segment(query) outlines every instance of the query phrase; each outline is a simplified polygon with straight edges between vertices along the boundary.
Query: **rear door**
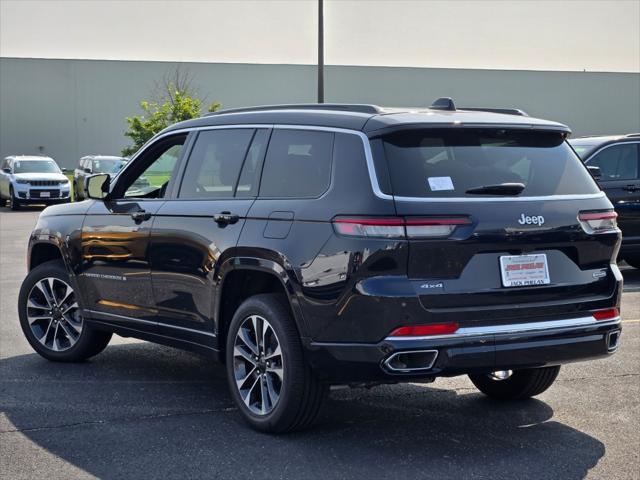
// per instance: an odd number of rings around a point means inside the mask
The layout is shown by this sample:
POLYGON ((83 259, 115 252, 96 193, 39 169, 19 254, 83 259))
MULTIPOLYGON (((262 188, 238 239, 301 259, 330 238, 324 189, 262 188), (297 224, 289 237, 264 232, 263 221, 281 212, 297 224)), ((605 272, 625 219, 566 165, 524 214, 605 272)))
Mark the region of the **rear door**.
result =
POLYGON ((149 247, 149 237, 154 219, 175 179, 175 173, 187 135, 181 134, 157 141, 146 149, 123 174, 113 188, 110 199, 105 201, 95 201, 88 211, 83 224, 79 248, 82 259, 77 273, 84 287, 82 293, 85 307, 94 318, 119 324, 139 330, 155 331, 155 309, 150 278, 149 247), (143 175, 151 179, 149 187, 143 191, 136 187, 136 180, 143 175))
POLYGON ((601 172, 600 185, 613 204, 619 216, 618 223, 625 239, 640 241, 640 169, 639 154, 640 142, 627 142, 603 147, 586 161, 586 165, 599 167, 601 172))
POLYGON ((538 315, 575 311, 581 301, 606 297, 611 294, 614 280, 610 273, 606 273, 617 238, 616 233, 597 240, 586 235, 578 221, 579 211, 611 208, 584 166, 565 142, 561 133, 485 128, 447 128, 419 130, 402 130, 374 140, 374 151, 383 151, 387 161, 391 193, 394 197, 398 214, 406 217, 409 252, 408 273, 426 309, 449 321, 494 322, 499 319, 518 321, 538 315))
POLYGON ((269 136, 269 129, 239 128, 209 129, 198 133, 188 159, 176 197, 168 201, 159 209, 151 236, 151 261, 154 301, 157 310, 156 319, 163 334, 215 347, 215 327, 213 317, 217 269, 237 243, 250 207, 256 197, 262 160, 269 136))

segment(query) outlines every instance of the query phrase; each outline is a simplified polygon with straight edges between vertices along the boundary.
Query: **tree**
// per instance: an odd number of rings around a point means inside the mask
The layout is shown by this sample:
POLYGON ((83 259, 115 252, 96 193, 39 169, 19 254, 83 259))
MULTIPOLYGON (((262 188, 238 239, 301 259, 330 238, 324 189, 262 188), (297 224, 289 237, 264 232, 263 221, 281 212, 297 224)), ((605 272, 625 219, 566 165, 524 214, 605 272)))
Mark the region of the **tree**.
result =
MULTIPOLYGON (((125 118, 129 128, 124 135, 132 139, 133 144, 122 149, 122 156, 129 156, 133 154, 157 133, 174 123, 201 116, 204 99, 200 99, 192 86, 192 76, 187 72, 182 72, 179 67, 170 75, 165 75, 160 84, 157 84, 153 96, 155 100, 149 101, 143 100, 139 104, 144 114, 125 118)), ((217 111, 221 105, 216 101, 207 106, 207 112, 217 111)))

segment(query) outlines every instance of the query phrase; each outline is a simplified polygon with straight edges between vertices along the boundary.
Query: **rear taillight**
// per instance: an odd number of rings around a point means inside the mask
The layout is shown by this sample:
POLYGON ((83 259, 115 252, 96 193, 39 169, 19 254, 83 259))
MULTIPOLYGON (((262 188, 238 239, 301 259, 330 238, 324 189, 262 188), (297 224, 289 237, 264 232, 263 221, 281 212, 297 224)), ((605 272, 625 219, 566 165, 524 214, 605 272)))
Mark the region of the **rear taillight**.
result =
POLYGON ((601 310, 593 311, 592 316, 598 321, 608 320, 616 318, 620 316, 619 308, 613 308, 605 309, 601 310))
POLYGON ((471 224, 471 219, 465 216, 442 217, 356 217, 338 216, 332 222, 337 233, 348 236, 394 238, 445 238, 451 235, 458 226, 471 224))
POLYGON ((458 323, 454 322, 442 323, 426 325, 405 326, 397 328, 388 335, 391 337, 426 336, 450 334, 456 332, 459 327, 458 323))
POLYGON ((581 212, 578 217, 578 219, 584 231, 589 234, 599 234, 612 232, 617 230, 617 213, 614 211, 601 211, 599 212, 581 212))

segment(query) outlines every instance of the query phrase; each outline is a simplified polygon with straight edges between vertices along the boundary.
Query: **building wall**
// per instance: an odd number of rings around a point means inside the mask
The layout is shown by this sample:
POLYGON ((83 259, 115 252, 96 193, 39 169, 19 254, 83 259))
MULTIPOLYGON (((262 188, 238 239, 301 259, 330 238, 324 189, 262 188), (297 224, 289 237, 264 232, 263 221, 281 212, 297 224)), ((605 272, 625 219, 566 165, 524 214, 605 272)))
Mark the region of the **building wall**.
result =
MULTIPOLYGON (((81 156, 88 154, 118 154, 127 143, 125 117, 139 114, 138 102, 151 96, 157 82, 178 64, 167 62, 147 62, 0 58, 0 158, 12 154, 46 154, 52 156, 63 166, 72 167, 81 156)), ((459 106, 521 107, 531 115, 567 123, 577 135, 640 132, 640 73, 549 72, 342 66, 328 66, 325 70, 325 101, 371 103, 389 106, 428 106, 436 97, 451 96, 459 106)), ((226 108, 248 105, 309 102, 315 101, 316 71, 312 65, 228 64, 182 63, 181 69, 190 73, 197 91, 209 102, 218 101, 226 108)))

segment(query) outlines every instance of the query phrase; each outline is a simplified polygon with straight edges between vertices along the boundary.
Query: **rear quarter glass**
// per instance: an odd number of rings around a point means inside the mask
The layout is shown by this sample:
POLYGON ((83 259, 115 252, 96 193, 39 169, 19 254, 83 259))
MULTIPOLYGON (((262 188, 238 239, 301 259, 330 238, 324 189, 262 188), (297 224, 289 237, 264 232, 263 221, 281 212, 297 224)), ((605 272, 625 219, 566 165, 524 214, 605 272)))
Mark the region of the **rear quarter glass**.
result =
POLYGON ((478 187, 506 183, 522 183, 525 187, 518 197, 561 195, 592 194, 600 190, 580 160, 565 141, 562 133, 488 128, 448 128, 398 131, 382 137, 383 148, 374 150, 378 155, 383 154, 387 162, 391 191, 385 192, 404 197, 463 197, 486 198, 492 195, 466 194, 467 190, 478 187))

